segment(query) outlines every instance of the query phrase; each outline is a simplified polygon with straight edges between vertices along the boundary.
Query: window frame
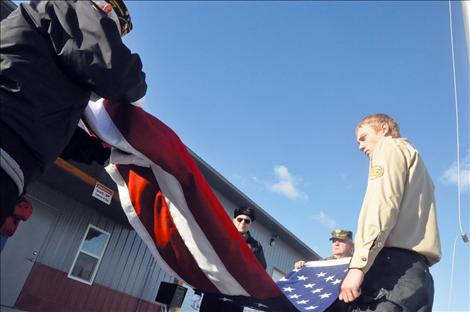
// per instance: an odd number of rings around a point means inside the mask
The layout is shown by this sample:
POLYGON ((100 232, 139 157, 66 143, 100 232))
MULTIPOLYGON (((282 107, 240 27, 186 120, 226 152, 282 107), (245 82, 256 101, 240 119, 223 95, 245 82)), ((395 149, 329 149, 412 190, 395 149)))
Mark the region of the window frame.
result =
POLYGON ((90 285, 92 285, 97 273, 102 259, 107 247, 108 243, 110 239, 111 233, 104 230, 92 224, 88 224, 86 231, 82 237, 81 242, 68 273, 67 277, 74 280, 90 285), (75 267, 79 254, 82 253, 97 260, 96 265, 89 281, 76 276, 72 275, 72 272, 75 267), (82 249, 86 238, 90 230, 92 229, 107 235, 107 237, 100 254, 98 258, 93 254, 82 249))
POLYGON ((274 266, 273 266, 272 270, 271 275, 272 280, 276 282, 277 281, 282 278, 286 276, 286 273, 285 273, 281 270, 278 268, 274 266), (276 273, 281 273, 282 275, 278 280, 274 280, 275 274, 278 274, 276 273))

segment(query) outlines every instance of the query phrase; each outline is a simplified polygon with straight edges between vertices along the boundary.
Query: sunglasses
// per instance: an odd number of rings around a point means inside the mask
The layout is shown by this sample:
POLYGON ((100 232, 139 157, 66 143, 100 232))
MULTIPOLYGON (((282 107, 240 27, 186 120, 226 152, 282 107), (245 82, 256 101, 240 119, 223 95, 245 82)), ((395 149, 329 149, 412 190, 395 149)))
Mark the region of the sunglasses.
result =
POLYGON ((250 224, 251 222, 251 220, 250 219, 240 218, 236 218, 236 221, 239 223, 243 222, 242 221, 246 224, 250 224))

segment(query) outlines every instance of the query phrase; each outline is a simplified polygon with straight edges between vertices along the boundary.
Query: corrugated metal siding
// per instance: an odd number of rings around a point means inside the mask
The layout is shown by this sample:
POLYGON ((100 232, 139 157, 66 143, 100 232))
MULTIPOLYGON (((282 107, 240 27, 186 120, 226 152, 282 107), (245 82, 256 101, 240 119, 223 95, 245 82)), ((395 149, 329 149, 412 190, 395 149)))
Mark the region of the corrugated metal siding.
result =
MULTIPOLYGON (((161 281, 173 281, 173 277, 159 266, 146 246, 135 231, 104 216, 98 212, 58 192, 43 184, 35 183, 30 191, 31 195, 53 207, 58 213, 49 232, 44 245, 37 259, 38 262, 64 272, 69 271, 80 244, 82 238, 89 224, 92 224, 110 233, 110 239, 96 276, 94 282, 100 285, 111 288, 142 299, 152 301, 154 300, 161 281)), ((262 244, 268 265, 267 272, 272 275, 273 267, 287 273, 293 266, 294 262, 303 257, 298 252, 285 244, 280 237, 274 246, 268 246, 272 233, 260 223, 255 222, 250 232, 262 244)), ((236 206, 216 191, 217 195, 231 218, 236 206)))
POLYGON ((110 238, 106 250, 99 267, 94 282, 103 286, 111 288, 145 300, 154 301, 161 281, 173 281, 173 277, 159 266, 144 243, 133 230, 112 220, 72 199, 54 190, 43 184, 35 184, 31 189, 30 193, 34 197, 57 209, 59 213, 49 233, 37 259, 38 262, 64 272, 68 272, 72 264, 88 224, 92 224, 110 233, 110 238))

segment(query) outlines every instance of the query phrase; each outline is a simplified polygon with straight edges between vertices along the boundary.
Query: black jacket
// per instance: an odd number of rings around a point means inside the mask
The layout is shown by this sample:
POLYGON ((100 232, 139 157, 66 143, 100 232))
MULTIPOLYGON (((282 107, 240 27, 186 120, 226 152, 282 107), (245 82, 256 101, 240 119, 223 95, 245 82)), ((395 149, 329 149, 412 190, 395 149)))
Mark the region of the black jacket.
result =
POLYGON ((267 266, 267 264, 264 255, 263 249, 261 244, 251 236, 250 232, 249 231, 247 232, 242 234, 243 237, 249 246, 252 250, 254 254, 260 262, 264 268, 265 270, 267 266))
MULTIPOLYGON (((131 53, 122 42, 117 25, 91 1, 35 1, 30 4, 22 4, 5 19, 1 22, 0 63, 1 67, 0 84, 0 129, 7 128, 17 135, 39 165, 41 171, 55 160, 68 143, 90 98, 91 92, 112 100, 127 103, 138 100, 144 96, 147 88, 141 62, 139 56, 131 53)), ((7 146, 9 138, 2 137, 1 147, 7 146)), ((20 155, 10 155, 14 158, 22 159, 20 155)))

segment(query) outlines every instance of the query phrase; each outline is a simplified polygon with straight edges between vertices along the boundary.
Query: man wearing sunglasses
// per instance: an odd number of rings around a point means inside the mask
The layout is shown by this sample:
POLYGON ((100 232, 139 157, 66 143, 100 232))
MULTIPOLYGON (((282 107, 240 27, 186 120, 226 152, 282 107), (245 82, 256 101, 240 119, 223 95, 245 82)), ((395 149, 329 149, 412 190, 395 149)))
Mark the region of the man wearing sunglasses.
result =
POLYGON ((266 261, 264 255, 263 249, 261 244, 250 235, 249 229, 252 223, 255 219, 255 211, 248 207, 242 207, 235 209, 233 222, 238 231, 243 237, 257 258, 266 270, 266 261))
POLYGON ((2 72, 0 76, 0 213, 0 226, 12 213, 17 201, 26 192, 28 185, 47 170, 68 144, 91 97, 95 99, 103 97, 123 105, 128 105, 141 102, 147 88, 140 58, 137 54, 132 54, 120 38, 132 29, 131 20, 123 0, 70 0, 68 1, 32 1, 28 4, 23 2, 8 17, 1 21, 0 63, 2 72))
MULTIPOLYGON (((267 267, 262 246, 259 242, 252 237, 249 230, 255 218, 255 212, 252 208, 246 207, 241 207, 236 209, 235 208, 233 222, 236 228, 245 240, 259 261, 265 269, 267 267)), ((243 307, 224 301, 219 300, 219 297, 209 294, 205 294, 201 302, 199 311, 206 312, 243 312, 243 307)), ((201 293, 196 290, 195 295, 201 295, 201 293)), ((197 306, 196 302, 193 306, 197 306)))

